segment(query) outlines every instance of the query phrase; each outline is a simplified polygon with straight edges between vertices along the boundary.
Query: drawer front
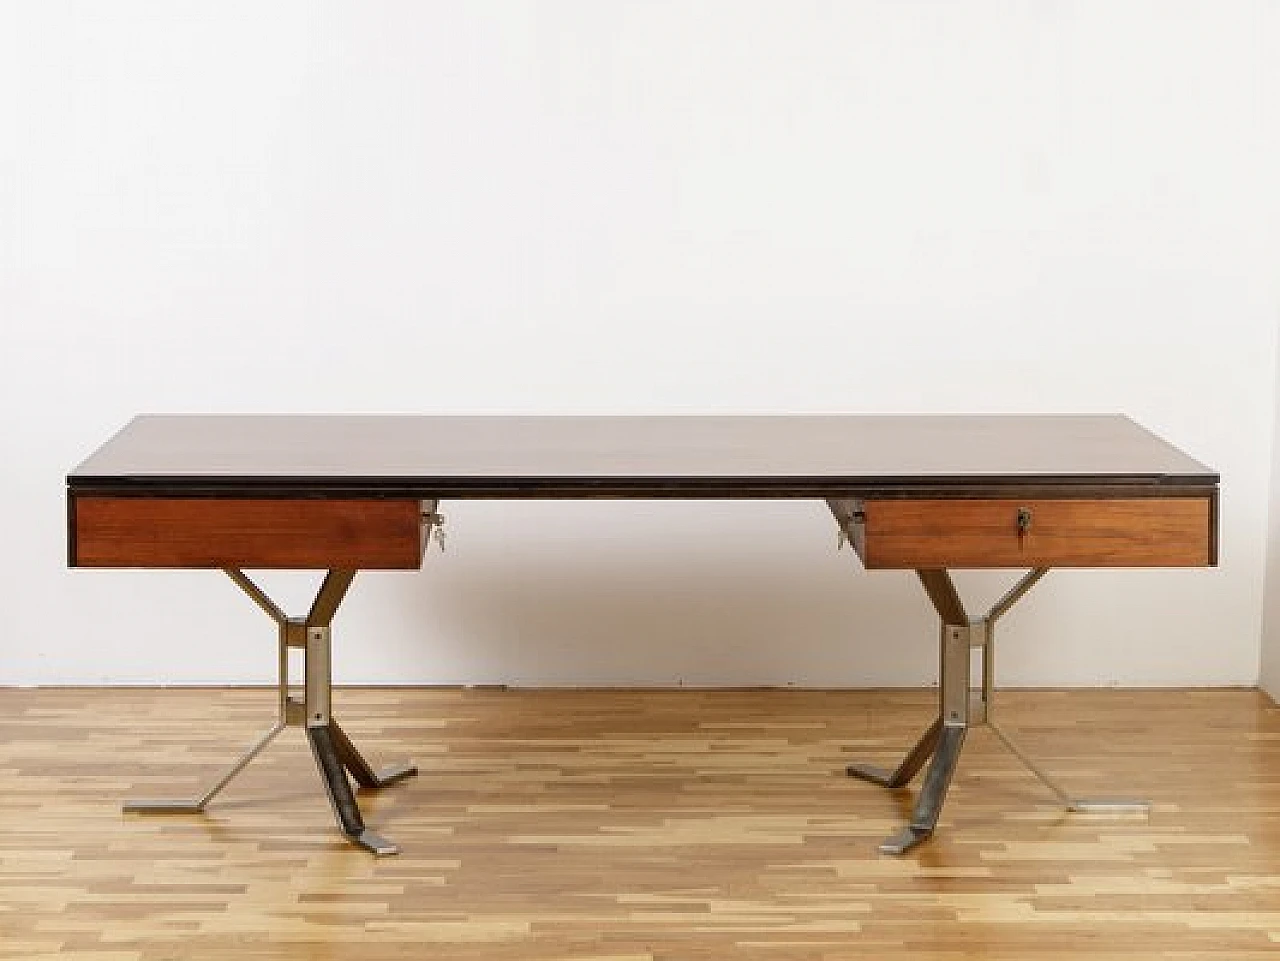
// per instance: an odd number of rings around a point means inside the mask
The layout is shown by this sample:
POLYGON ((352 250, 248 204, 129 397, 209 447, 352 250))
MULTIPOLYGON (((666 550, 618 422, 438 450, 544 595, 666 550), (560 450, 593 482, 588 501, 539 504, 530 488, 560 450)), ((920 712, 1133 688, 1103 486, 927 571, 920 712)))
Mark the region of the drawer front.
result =
POLYGON ((867 568, 1134 567, 1204 566, 1216 563, 1213 504, 1209 496, 1117 499, 1009 499, 867 500, 863 505, 863 522, 855 540, 867 568))
POLYGON ((363 569, 417 569, 422 557, 422 511, 418 500, 238 499, 118 497, 87 495, 72 497, 69 508, 71 529, 70 564, 81 567, 363 569))

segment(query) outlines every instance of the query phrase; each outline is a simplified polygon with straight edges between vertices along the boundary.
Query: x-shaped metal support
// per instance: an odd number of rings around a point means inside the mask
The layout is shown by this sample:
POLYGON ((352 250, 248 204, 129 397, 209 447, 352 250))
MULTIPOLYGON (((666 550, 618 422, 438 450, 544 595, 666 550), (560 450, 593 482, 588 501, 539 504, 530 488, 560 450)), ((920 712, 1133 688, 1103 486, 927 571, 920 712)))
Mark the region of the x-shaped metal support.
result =
MULTIPOLYGON (((978 649, 982 656, 982 674, 977 722, 991 729, 1003 745, 1071 812, 1149 811, 1149 802, 1129 799, 1081 799, 1068 794, 1016 744, 994 719, 995 670, 994 643, 996 622, 1039 582, 1049 569, 1037 568, 1028 572, 981 617, 969 616, 947 570, 922 569, 916 572, 941 621, 940 656, 939 714, 894 770, 864 764, 849 765, 847 774, 890 788, 904 788, 928 761, 929 765, 908 825, 878 846, 883 853, 902 854, 928 838, 936 827, 970 724, 970 651, 978 649)), ((830 501, 829 505, 844 535, 852 538, 855 519, 843 501, 830 501)))
POLYGON ((366 828, 347 773, 364 789, 382 788, 418 772, 413 765, 401 765, 375 772, 333 718, 331 708, 331 622, 354 577, 355 570, 329 570, 306 617, 289 617, 251 580, 239 569, 227 569, 225 573, 278 625, 278 715, 275 722, 209 789, 193 800, 145 800, 126 802, 124 810, 143 813, 200 813, 287 725, 304 727, 340 828, 351 842, 377 855, 397 854, 398 847, 366 828), (290 688, 288 650, 302 649, 305 661, 302 699, 292 696, 290 688))

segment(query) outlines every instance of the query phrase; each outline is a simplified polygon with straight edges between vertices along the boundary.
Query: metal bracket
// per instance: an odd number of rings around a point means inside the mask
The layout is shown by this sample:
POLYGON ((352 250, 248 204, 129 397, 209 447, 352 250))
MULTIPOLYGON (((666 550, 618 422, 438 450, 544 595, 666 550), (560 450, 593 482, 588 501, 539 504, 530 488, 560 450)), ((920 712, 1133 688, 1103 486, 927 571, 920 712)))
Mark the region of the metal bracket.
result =
POLYGON ((858 500, 847 498, 831 498, 826 501, 837 525, 837 550, 842 549, 847 543, 857 548, 861 534, 861 526, 865 521, 865 515, 858 500))
POLYGON ((446 517, 437 510, 438 502, 433 500, 421 502, 421 514, 423 526, 423 537, 422 544, 424 553, 434 539, 442 553, 445 549, 446 534, 445 527, 446 517))
POLYGON ((400 765, 375 773, 332 717, 331 644, 331 622, 354 577, 355 571, 329 570, 306 617, 287 617, 256 584, 238 569, 226 569, 225 573, 278 625, 277 718, 274 724, 201 795, 193 800, 142 800, 125 802, 124 811, 143 813, 200 813, 287 725, 304 727, 339 825, 351 842, 377 855, 397 854, 396 846, 366 829, 347 775, 348 771, 363 788, 381 788, 418 772, 413 765, 400 765), (291 695, 288 650, 301 648, 305 658, 302 699, 291 695))

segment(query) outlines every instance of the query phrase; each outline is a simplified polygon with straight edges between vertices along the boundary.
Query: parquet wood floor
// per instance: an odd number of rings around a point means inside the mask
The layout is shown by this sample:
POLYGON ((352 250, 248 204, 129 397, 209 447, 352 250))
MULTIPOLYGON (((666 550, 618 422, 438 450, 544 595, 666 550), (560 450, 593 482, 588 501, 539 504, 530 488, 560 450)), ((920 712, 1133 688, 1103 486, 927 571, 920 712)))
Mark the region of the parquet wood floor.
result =
POLYGON ((125 816, 118 807, 125 796, 194 794, 271 721, 270 690, 0 689, 0 959, 90 961, 457 958, 490 961, 593 961, 921 959, 1280 959, 1280 711, 1255 690, 1008 692, 999 697, 1003 723, 1070 788, 1086 794, 1136 794, 1156 801, 1151 818, 1069 815, 981 728, 971 732, 938 838, 902 859, 878 855, 875 843, 902 823, 912 796, 849 779, 841 771, 854 758, 893 763, 927 724, 934 699, 930 691, 545 691, 365 689, 336 692, 337 715, 374 764, 412 757, 422 775, 362 800, 368 822, 402 846, 400 857, 376 860, 340 840, 301 731, 289 730, 201 816, 125 816))

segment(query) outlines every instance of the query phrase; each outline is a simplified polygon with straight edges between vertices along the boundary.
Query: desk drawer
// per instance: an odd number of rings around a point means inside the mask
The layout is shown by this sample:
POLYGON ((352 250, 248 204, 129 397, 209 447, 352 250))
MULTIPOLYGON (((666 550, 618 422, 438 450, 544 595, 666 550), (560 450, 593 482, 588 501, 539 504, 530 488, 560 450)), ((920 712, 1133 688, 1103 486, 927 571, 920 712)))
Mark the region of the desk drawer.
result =
POLYGON ((1216 563, 1213 530, 1215 519, 1210 496, 1116 499, 987 499, 869 500, 863 503, 863 523, 854 540, 867 568, 1131 567, 1202 566, 1216 563))
POLYGON ((422 556, 422 511, 418 500, 259 499, 119 497, 86 495, 73 496, 70 507, 71 539, 71 566, 168 568, 417 569, 422 556))

